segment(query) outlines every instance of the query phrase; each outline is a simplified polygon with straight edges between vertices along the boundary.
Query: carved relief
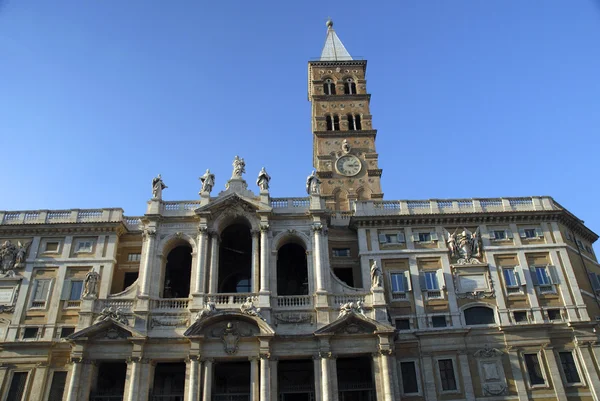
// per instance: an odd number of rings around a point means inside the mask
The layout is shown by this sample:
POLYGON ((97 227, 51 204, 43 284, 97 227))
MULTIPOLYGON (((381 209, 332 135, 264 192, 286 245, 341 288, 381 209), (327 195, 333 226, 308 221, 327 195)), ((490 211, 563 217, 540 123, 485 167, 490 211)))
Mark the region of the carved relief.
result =
POLYGON ((25 262, 27 253, 30 243, 23 244, 18 240, 17 245, 13 244, 9 239, 0 246, 0 273, 5 277, 15 276, 13 269, 25 267, 25 262))
POLYGON ((186 327, 189 323, 189 319, 185 316, 156 316, 151 319, 151 328, 160 327, 186 327))
POLYGON ((459 227, 452 234, 446 230, 445 231, 447 238, 446 242, 451 254, 451 257, 456 259, 456 264, 479 264, 481 263, 480 259, 482 255, 482 244, 480 236, 479 227, 474 233, 463 227, 463 231, 459 232, 459 227))
POLYGON ((499 350, 495 348, 491 348, 486 345, 483 349, 477 351, 473 354, 477 359, 479 370, 479 374, 483 391, 485 395, 496 396, 507 394, 507 385, 501 358, 503 353, 499 350))
POLYGON ((238 343, 240 336, 237 330, 233 327, 232 323, 229 322, 223 331, 221 337, 224 347, 225 352, 229 355, 232 355, 236 353, 238 349, 238 343))
POLYGON ((127 318, 125 315, 123 309, 119 308, 108 307, 103 309, 99 316, 95 319, 94 323, 98 323, 107 320, 111 319, 126 325, 130 324, 129 323, 127 318))
POLYGON ((307 324, 313 324, 313 314, 309 313, 289 312, 285 313, 278 313, 274 315, 275 324, 307 324))

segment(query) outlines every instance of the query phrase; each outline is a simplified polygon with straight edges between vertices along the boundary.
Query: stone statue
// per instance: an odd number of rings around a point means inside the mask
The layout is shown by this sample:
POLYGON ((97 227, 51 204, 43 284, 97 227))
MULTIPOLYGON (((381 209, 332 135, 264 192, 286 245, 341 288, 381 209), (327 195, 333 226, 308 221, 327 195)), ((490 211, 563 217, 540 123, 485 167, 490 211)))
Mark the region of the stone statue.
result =
POLYGON ((86 274, 84 283, 83 298, 92 297, 97 297, 98 293, 98 283, 100 278, 100 274, 95 271, 91 271, 86 274))
POLYGON ((31 242, 24 244, 22 244, 19 240, 17 245, 18 247, 17 252, 15 258, 15 263, 14 267, 16 268, 20 268, 25 266, 25 263, 27 251, 31 242))
POLYGON ((195 322, 205 318, 213 315, 217 313, 216 306, 214 302, 207 302, 202 310, 198 312, 195 318, 195 322))
POLYGON ((259 187, 261 191, 268 191, 269 189, 269 185, 271 178, 266 171, 264 167, 263 166, 261 170, 259 173, 257 180, 257 184, 259 187))
POLYGON ((246 173, 245 168, 245 163, 244 159, 236 155, 233 162, 233 171, 231 179, 232 178, 242 178, 242 174, 246 173))
POLYGON ((201 182, 201 188, 200 193, 206 193, 210 194, 213 188, 215 181, 215 175, 211 173, 209 169, 207 169, 205 173, 199 178, 201 182))
POLYGON ((114 307, 108 307, 103 309, 99 316, 95 319, 94 323, 97 323, 111 319, 126 325, 128 325, 128 320, 123 311, 119 308, 115 309, 114 307))
POLYGON ((19 250, 14 244, 12 244, 10 240, 6 240, 0 247, 0 269, 2 273, 7 273, 12 270, 15 266, 15 260, 19 250))
POLYGON ((341 317, 351 313, 361 314, 364 315, 363 301, 358 301, 356 302, 349 302, 342 304, 341 303, 339 317, 341 317))
POLYGON ((166 188, 167 188, 162 179, 160 174, 158 174, 158 176, 153 179, 152 182, 152 195, 153 199, 160 200, 162 199, 162 190, 166 188))
POLYGON ((240 309, 241 313, 251 316, 257 317, 263 320, 265 320, 264 319, 260 313, 261 309, 256 307, 253 303, 252 299, 251 297, 247 297, 245 302, 240 306, 240 309))
POLYGON ((371 273, 371 284, 372 288, 382 287, 382 272, 380 267, 378 266, 377 261, 373 261, 370 271, 371 273))
POLYGON ((319 195, 320 193, 320 186, 321 182, 319 178, 317 177, 316 172, 317 171, 313 170, 310 176, 307 177, 306 186, 306 190, 309 195, 319 195))
POLYGON ((458 227, 453 233, 447 232, 447 238, 446 242, 451 254, 451 256, 457 258, 457 264, 464 264, 481 263, 477 258, 481 257, 481 253, 482 245, 478 227, 474 233, 466 229, 459 233, 458 227))
POLYGON ((345 153, 349 153, 351 148, 347 140, 348 139, 344 139, 342 143, 342 151, 345 153))

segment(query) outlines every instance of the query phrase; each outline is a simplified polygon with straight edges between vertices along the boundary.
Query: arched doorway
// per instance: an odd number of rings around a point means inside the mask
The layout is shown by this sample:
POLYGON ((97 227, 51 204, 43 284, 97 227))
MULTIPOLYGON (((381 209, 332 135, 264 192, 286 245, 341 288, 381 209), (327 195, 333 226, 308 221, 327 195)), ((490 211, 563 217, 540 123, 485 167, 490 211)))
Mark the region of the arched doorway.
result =
POLYGON ((191 275, 192 259, 192 247, 186 244, 187 245, 180 245, 172 249, 167 256, 167 261, 165 271, 165 276, 162 294, 163 298, 186 298, 189 296, 191 275))
POLYGON ((218 293, 247 293, 251 292, 251 286, 252 282, 251 278, 252 250, 252 239, 249 227, 244 224, 239 223, 228 226, 222 233, 219 254, 218 293))
POLYGON ((309 295, 308 280, 308 273, 306 251, 304 247, 296 243, 287 243, 279 248, 277 255, 277 295, 309 295))

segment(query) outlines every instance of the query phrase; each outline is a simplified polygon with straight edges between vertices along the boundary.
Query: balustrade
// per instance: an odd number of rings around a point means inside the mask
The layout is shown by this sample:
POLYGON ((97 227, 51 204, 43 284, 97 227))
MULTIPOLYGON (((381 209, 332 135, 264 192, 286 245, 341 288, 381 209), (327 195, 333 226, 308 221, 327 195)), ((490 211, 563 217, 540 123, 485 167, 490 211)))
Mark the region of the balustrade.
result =
POLYGON ((102 300, 96 300, 96 311, 100 311, 105 308, 109 308, 111 307, 115 309, 120 309, 125 312, 129 312, 133 310, 135 300, 129 299, 106 299, 102 300))
POLYGON ((312 304, 312 297, 308 295, 304 295, 302 296, 278 296, 274 297, 276 301, 276 307, 283 308, 299 308, 310 307, 312 304))
POLYGON ((255 303, 258 299, 257 295, 253 293, 219 293, 221 294, 205 295, 205 302, 213 302, 217 307, 222 306, 238 306, 244 303, 249 297, 255 303))
POLYGON ((174 298, 172 299, 159 299, 153 300, 153 309, 161 309, 159 310, 168 309, 187 309, 189 304, 189 298, 174 298))
POLYGON ((356 293, 358 294, 334 294, 329 297, 333 299, 332 306, 338 307, 343 304, 350 302, 361 302, 366 304, 369 294, 364 293, 362 294, 356 293))

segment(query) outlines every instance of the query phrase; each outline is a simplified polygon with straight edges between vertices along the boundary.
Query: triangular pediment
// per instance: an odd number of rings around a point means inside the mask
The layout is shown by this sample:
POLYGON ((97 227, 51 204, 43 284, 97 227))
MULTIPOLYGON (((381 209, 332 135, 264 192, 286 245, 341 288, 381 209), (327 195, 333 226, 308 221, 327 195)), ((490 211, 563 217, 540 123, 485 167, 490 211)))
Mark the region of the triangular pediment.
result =
POLYGON ((362 314, 353 312, 349 312, 339 317, 333 322, 325 326, 314 332, 315 336, 326 335, 338 335, 343 334, 352 335, 389 333, 393 333, 395 330, 392 326, 387 325, 367 317, 362 314))
POLYGON ((254 213, 260 210, 270 211, 271 207, 260 202, 260 201, 235 193, 230 193, 228 194, 213 200, 207 204, 195 210, 198 215, 207 212, 213 212, 211 213, 219 212, 230 209, 238 209, 238 210, 250 213, 254 213))
POLYGON ((113 340, 133 338, 145 338, 145 336, 137 331, 126 325, 113 319, 110 318, 94 324, 84 329, 74 333, 67 337, 68 340, 72 340, 74 341, 83 339, 92 340, 113 340))

